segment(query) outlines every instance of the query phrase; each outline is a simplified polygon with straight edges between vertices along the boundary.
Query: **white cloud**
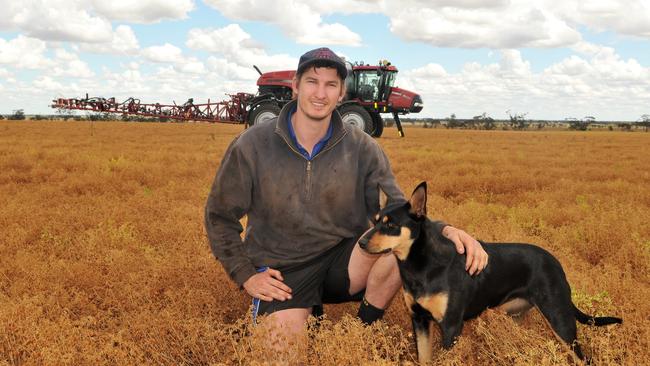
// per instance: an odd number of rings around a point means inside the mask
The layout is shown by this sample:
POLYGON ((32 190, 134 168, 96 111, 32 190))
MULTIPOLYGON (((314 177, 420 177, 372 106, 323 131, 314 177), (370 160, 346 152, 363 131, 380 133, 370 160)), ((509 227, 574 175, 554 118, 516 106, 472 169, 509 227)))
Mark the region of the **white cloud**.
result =
POLYGON ((180 66, 180 71, 185 72, 183 73, 198 74, 202 74, 206 72, 206 69, 204 63, 196 59, 192 58, 187 60, 181 65, 180 66))
MULTIPOLYGON (((193 49, 202 50, 216 54, 223 55, 225 63, 233 63, 250 71, 244 73, 250 79, 256 78, 257 74, 251 66, 256 65, 263 71, 289 69, 295 68, 298 60, 285 54, 269 55, 258 42, 257 42, 237 24, 231 24, 222 28, 216 29, 193 29, 188 32, 187 46, 193 49)), ((242 72, 237 72, 236 75, 243 76, 242 72)), ((210 62, 215 63, 214 59, 210 62)))
POLYGON ((63 49, 57 49, 55 52, 55 61, 58 65, 52 69, 52 75, 58 77, 88 78, 95 76, 94 72, 90 68, 87 63, 79 59, 78 55, 67 51, 63 49))
POLYGON ((7 70, 3 68, 0 68, 0 79, 7 79, 11 77, 13 77, 12 73, 11 73, 7 70))
POLYGON ((390 30, 401 38, 411 41, 418 41, 441 47, 479 48, 484 47, 499 49, 526 47, 555 47, 571 45, 581 40, 580 33, 555 14, 544 7, 542 2, 531 3, 525 0, 495 1, 481 5, 474 1, 456 2, 444 1, 444 6, 438 6, 434 3, 426 3, 416 0, 404 0, 400 2, 386 2, 386 13, 390 18, 390 30))
POLYGON ((25 0, 19 6, 11 5, 12 0, 0 2, 6 12, 2 15, 11 21, 5 21, 4 27, 21 30, 27 36, 50 41, 110 42, 112 29, 110 22, 103 18, 91 14, 87 11, 85 2, 80 0, 25 0))
MULTIPOLYGON (((650 3, 646 0, 615 1, 611 0, 537 0, 533 2, 522 0, 299 0, 281 0, 271 3, 260 0, 205 0, 232 22, 239 20, 265 22, 300 44, 360 46, 362 37, 351 29, 362 24, 348 23, 345 14, 384 14, 389 21, 373 25, 388 28, 401 39, 438 47, 491 49, 499 57, 492 63, 466 62, 459 71, 451 72, 439 64, 425 60, 421 67, 400 72, 398 85, 422 94, 426 109, 419 115, 442 117, 454 113, 461 117, 470 117, 485 111, 497 118, 506 118, 505 111, 528 112, 531 118, 560 118, 593 114, 598 120, 643 114, 650 96, 650 70, 638 60, 621 57, 617 49, 584 41, 580 33, 585 30, 614 32, 609 38, 617 48, 622 35, 650 38, 650 3), (539 71, 539 60, 524 58, 517 49, 522 47, 543 48, 563 48, 573 53, 539 71), (335 21, 329 15, 343 15, 335 21)), ((251 66, 256 64, 263 72, 296 68, 297 58, 286 54, 274 54, 237 24, 214 28, 196 28, 188 31, 185 45, 163 43, 141 50, 134 28, 126 24, 119 25, 111 22, 147 23, 188 18, 195 7, 195 0, 144 0, 135 4, 120 0, 110 2, 95 0, 0 0, 0 31, 9 31, 12 38, 0 38, 0 98, 10 103, 0 107, 14 110, 35 99, 36 108, 41 108, 54 96, 79 96, 89 91, 98 96, 137 97, 144 102, 183 102, 192 96, 196 102, 225 99, 224 93, 255 92, 258 74, 251 66), (99 72, 94 72, 83 55, 87 52, 117 55, 99 72), (43 71, 23 73, 23 69, 43 71)))
MULTIPOLYGON (((139 43, 130 27, 121 24, 114 31, 109 20, 92 12, 87 0, 25 0, 20 2, 11 0, 0 0, 0 9, 4 10, 0 20, 0 30, 17 31, 26 36, 54 43, 63 41, 81 43, 84 50, 91 52, 126 54, 136 52, 139 43)), ((155 14, 156 10, 149 13, 155 14)))
POLYGON ((531 71, 529 61, 523 59, 518 50, 501 50, 499 62, 485 65, 472 62, 465 64, 458 73, 449 73, 438 64, 431 64, 401 73, 397 85, 421 93, 425 104, 423 115, 445 117, 455 113, 460 118, 470 118, 484 112, 496 118, 507 118, 506 109, 516 113, 529 113, 528 118, 561 118, 593 115, 599 120, 620 120, 622 115, 643 115, 645 104, 641 101, 650 99, 650 68, 643 67, 634 59, 624 60, 610 48, 584 43, 580 48, 590 50, 587 59, 572 55, 537 73, 531 71))
POLYGON ((301 1, 320 14, 331 14, 335 13, 346 14, 371 13, 381 13, 383 10, 383 6, 384 0, 312 0, 310 1, 301 1))
POLYGON ((46 43, 37 39, 20 35, 13 39, 8 41, 0 38, 0 64, 6 64, 17 68, 28 69, 35 69, 44 68, 52 65, 52 61, 45 57, 46 43))
POLYGON ((161 63, 175 63, 183 61, 182 51, 181 49, 169 43, 165 43, 164 45, 160 46, 153 46, 145 48, 141 51, 141 55, 146 59, 152 62, 161 63))
POLYGON ((167 63, 172 65, 176 71, 189 74, 204 74, 206 70, 204 63, 200 60, 194 57, 185 57, 181 49, 166 42, 163 46, 154 46, 146 48, 141 52, 142 56, 148 61, 156 63, 167 63))
POLYGON ((48 76, 42 76, 33 81, 33 86, 40 90, 45 91, 58 91, 62 89, 63 85, 52 78, 48 76))
POLYGON ((650 38, 650 3, 646 0, 629 0, 625 1, 603 0, 593 0, 573 1, 547 0, 556 12, 560 14, 567 19, 577 24, 582 24, 589 28, 599 31, 613 31, 622 34, 646 38, 650 38))
POLYGON ((286 35, 302 44, 361 46, 361 36, 340 23, 324 23, 322 18, 318 11, 311 6, 310 2, 304 1, 278 0, 273 2, 271 7, 267 0, 205 0, 205 2, 219 11, 228 18, 236 20, 246 20, 267 22, 279 26, 286 35))
POLYGON ((188 15, 195 7, 193 0, 141 0, 137 1, 125 0, 113 0, 109 1, 101 0, 92 0, 92 5, 97 12, 111 20, 138 23, 155 23, 164 20, 186 19, 188 15))
POLYGON ((598 31, 611 31, 621 34, 646 38, 650 38, 650 3, 646 0, 632 0, 628 1, 602 0, 569 1, 565 0, 541 0, 533 2, 525 0, 495 0, 491 1, 473 0, 434 0, 430 1, 416 0, 404 0, 399 2, 384 0, 381 5, 382 12, 390 18, 390 28, 393 33, 406 40, 423 42, 434 46, 447 47, 477 48, 484 47, 498 49, 528 47, 542 48, 571 46, 581 41, 580 27, 586 27, 598 31))
MULTIPOLYGON (((246 80, 251 81, 257 79, 259 75, 252 67, 247 67, 231 62, 224 58, 218 58, 212 56, 208 58, 207 63, 211 74, 224 79, 237 80, 246 80)), ((268 69, 271 70, 278 70, 276 69, 268 69)))
POLYGON ((82 78, 86 78, 94 76, 87 63, 79 59, 77 54, 69 52, 62 48, 58 48, 54 50, 54 58, 49 58, 45 56, 46 49, 46 43, 40 40, 20 35, 14 39, 9 41, 0 38, 0 64, 5 64, 18 69, 48 70, 51 75, 57 77, 64 76, 82 78))
POLYGON ((88 52, 113 54, 130 55, 135 54, 139 48, 139 43, 137 38, 131 27, 124 25, 119 25, 112 34, 110 42, 98 43, 81 43, 81 49, 88 52))

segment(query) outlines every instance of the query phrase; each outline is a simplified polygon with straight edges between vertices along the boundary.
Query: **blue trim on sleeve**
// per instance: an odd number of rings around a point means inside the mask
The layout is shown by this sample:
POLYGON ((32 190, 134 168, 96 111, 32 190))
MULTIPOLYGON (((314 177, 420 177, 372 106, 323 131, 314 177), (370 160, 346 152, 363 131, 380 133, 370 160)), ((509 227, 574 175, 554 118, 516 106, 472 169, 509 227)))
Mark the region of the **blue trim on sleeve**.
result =
MULTIPOLYGON (((260 301, 262 301, 258 298, 253 298, 252 301, 252 307, 253 305, 252 313, 253 325, 257 325, 257 317, 259 309, 260 301)), ((264 267, 260 267, 256 268, 256 272, 260 273, 266 271, 270 268, 267 266, 262 266, 264 267)))

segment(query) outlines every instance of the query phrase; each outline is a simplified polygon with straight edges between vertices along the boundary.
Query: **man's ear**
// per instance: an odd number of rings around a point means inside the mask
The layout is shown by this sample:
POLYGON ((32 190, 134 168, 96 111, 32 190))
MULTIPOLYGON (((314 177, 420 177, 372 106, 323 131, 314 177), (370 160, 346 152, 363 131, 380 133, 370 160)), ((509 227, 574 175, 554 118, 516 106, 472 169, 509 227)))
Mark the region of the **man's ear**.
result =
POLYGON ((426 216, 427 187, 426 180, 417 186, 413 192, 411 197, 409 201, 411 207, 409 211, 410 213, 415 215, 418 217, 426 216))
POLYGON ((298 91, 298 80, 294 75, 294 78, 292 80, 292 91, 294 95, 297 95, 298 91))

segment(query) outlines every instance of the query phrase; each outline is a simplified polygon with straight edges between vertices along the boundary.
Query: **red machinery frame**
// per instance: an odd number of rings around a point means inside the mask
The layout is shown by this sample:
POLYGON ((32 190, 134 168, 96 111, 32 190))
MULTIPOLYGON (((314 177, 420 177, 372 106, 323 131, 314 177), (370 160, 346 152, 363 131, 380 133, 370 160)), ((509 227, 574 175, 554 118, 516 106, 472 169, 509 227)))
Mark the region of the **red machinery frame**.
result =
POLYGON ((234 94, 227 94, 231 99, 217 102, 209 102, 202 104, 194 104, 192 97, 182 105, 169 105, 157 103, 148 104, 139 102, 140 100, 132 97, 127 99, 123 102, 117 103, 114 97, 110 98, 95 97, 89 98, 87 94, 85 99, 75 98, 59 98, 52 101, 52 108, 68 110, 83 110, 98 113, 111 113, 151 117, 166 118, 183 121, 198 121, 232 123, 239 124, 246 122, 247 110, 247 103, 255 95, 241 92, 234 94))

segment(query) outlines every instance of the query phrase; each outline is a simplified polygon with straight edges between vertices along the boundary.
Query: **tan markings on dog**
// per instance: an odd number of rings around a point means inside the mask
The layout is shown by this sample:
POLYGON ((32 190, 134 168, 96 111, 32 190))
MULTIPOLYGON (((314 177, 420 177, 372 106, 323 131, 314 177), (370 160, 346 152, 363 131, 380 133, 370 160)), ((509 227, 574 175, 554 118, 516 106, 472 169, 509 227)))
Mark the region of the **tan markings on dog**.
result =
POLYGON ((416 300, 418 304, 430 312, 432 316, 437 322, 441 322, 443 318, 447 308, 448 302, 448 293, 443 292, 421 297, 416 300))
POLYGON ((402 227, 400 233, 399 240, 398 244, 394 247, 393 251, 398 258, 403 261, 407 258, 414 240, 411 237, 412 231, 406 227, 402 227))
POLYGON ((371 253, 377 253, 387 249, 392 249, 393 251, 400 260, 405 260, 410 250, 413 240, 411 237, 411 232, 407 227, 402 227, 399 236, 386 235, 379 233, 375 233, 368 242, 367 250, 371 253))
POLYGON ((513 298, 500 305, 496 307, 496 310, 502 311, 510 315, 517 316, 523 314, 531 308, 532 308, 532 304, 526 300, 522 298, 513 298))
POLYGON ((430 329, 420 329, 416 331, 416 337, 418 356, 418 360, 421 365, 423 365, 432 360, 432 346, 430 334, 430 329))
POLYGON ((389 217, 385 216, 384 217, 382 220, 383 223, 387 223, 388 222, 388 218, 389 217))
POLYGON ((384 191, 379 186, 379 205, 380 209, 383 209, 386 205, 388 198, 388 197, 384 191))
POLYGON ((412 307, 415 302, 413 296, 413 295, 406 291, 404 291, 403 294, 405 303, 409 313, 413 313, 412 307))
POLYGON ((380 216, 378 213, 375 217, 375 221, 379 221, 380 217, 380 216))

